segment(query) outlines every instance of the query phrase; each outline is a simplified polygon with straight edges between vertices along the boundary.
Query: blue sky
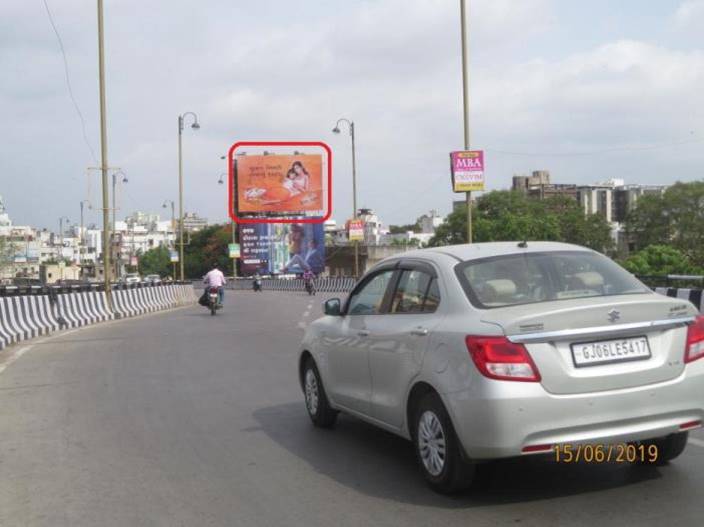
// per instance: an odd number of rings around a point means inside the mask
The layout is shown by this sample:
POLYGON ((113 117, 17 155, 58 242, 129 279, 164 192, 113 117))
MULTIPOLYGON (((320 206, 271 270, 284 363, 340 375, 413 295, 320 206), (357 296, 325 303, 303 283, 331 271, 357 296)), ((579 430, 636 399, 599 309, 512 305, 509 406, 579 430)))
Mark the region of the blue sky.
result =
MULTIPOLYGON (((329 133, 338 117, 351 117, 357 125, 359 204, 376 209, 386 223, 408 223, 431 208, 447 213, 454 197, 449 189, 448 152, 462 146, 462 126, 458 2, 454 0, 206 1, 106 0, 106 29, 110 165, 121 167, 131 178, 121 194, 118 218, 136 209, 161 213, 164 199, 176 199, 176 117, 189 109, 199 114, 202 130, 185 136, 186 208, 216 221, 225 221, 225 193, 216 180, 225 167, 220 157, 234 141, 278 139, 323 140, 334 149, 333 217, 344 222, 351 208, 349 138, 329 133)), ((589 183, 617 176, 633 183, 665 183, 702 178, 704 135, 704 52, 700 29, 704 24, 704 0, 661 1, 471 0, 469 6, 471 72, 472 146, 486 149, 488 187, 507 188, 513 174, 548 168, 555 182, 589 183)), ((67 92, 61 56, 41 0, 5 0, 0 19, 0 107, 5 123, 0 129, 0 189, 15 223, 54 227, 62 214, 77 221, 80 200, 98 201, 97 175, 86 175, 86 167, 94 165, 67 92)), ((65 45, 74 92, 86 120, 89 142, 99 151, 95 0, 48 0, 65 45)))

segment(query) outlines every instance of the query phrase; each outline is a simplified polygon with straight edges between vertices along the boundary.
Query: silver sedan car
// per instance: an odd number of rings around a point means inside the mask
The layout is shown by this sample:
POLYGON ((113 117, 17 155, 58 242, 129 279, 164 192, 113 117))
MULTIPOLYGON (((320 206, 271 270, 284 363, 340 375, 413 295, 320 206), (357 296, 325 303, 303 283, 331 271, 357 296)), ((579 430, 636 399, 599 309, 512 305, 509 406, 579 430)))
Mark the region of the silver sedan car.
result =
POLYGON ((607 257, 579 246, 548 242, 503 242, 453 246, 413 251, 384 260, 368 272, 357 284, 346 300, 330 299, 324 305, 325 315, 308 326, 300 351, 299 374, 308 412, 315 426, 332 427, 340 410, 413 441, 422 475, 439 492, 454 492, 470 486, 479 461, 541 453, 581 455, 616 461, 618 456, 634 461, 663 463, 678 456, 686 447, 687 431, 701 426, 704 415, 704 359, 704 319, 690 302, 656 294, 607 257))

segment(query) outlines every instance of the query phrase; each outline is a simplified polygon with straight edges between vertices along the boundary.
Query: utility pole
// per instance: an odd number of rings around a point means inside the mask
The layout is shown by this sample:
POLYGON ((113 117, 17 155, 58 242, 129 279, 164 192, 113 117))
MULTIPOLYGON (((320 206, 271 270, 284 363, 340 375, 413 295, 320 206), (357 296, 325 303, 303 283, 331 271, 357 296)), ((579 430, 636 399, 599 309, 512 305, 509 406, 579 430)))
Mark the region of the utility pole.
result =
POLYGON ((103 6, 103 0, 97 0, 98 16, 99 72, 100 112, 101 140, 101 160, 103 216, 103 252, 104 286, 108 306, 112 311, 111 268, 110 262, 111 258, 109 205, 108 184, 107 134, 106 115, 105 78, 104 47, 103 6))
MULTIPOLYGON (((466 17, 467 13, 466 4, 466 0, 460 0, 461 32, 462 54, 462 70, 463 92, 464 139, 464 150, 470 150, 469 105, 469 63, 467 26, 466 17)), ((472 244, 472 212, 471 191, 466 192, 467 216, 467 229, 468 243, 472 244)))

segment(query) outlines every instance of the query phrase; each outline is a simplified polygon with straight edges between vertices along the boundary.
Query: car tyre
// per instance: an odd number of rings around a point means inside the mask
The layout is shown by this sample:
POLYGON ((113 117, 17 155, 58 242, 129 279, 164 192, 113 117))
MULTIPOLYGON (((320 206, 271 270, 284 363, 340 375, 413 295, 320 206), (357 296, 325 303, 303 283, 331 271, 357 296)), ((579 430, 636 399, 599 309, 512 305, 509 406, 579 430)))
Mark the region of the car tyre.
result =
POLYGON ((663 465, 682 454, 686 447, 688 439, 688 432, 679 432, 663 437, 647 441, 641 443, 647 448, 651 445, 657 446, 658 455, 656 461, 652 463, 645 462, 646 464, 663 465))
POLYGON ((321 378, 315 363, 312 359, 308 359, 305 364, 303 371, 303 386, 306 408, 311 420, 316 427, 325 428, 330 428, 334 427, 339 412, 331 408, 325 392, 321 378))
POLYGON ((432 489, 443 494, 454 494, 467 489, 471 486, 475 475, 476 466, 463 458, 460 444, 453 427, 449 416, 439 396, 434 393, 429 393, 422 398, 416 410, 413 425, 413 439, 417 461, 424 478, 432 489))

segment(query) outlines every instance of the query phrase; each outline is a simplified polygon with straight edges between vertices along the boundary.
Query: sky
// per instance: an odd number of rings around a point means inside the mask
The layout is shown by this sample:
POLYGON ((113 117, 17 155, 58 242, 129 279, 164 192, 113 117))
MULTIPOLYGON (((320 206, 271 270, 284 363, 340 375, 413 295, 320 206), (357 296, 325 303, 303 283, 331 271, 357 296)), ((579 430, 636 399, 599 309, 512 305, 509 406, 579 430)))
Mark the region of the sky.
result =
MULTIPOLYGON (((118 193, 119 219, 136 210, 171 215, 161 204, 178 198, 177 117, 187 111, 198 113, 201 129, 184 131, 185 208, 218 223, 227 220, 226 187, 217 183, 227 164, 220 158, 234 142, 246 140, 301 140, 326 142, 333 150, 333 217, 341 223, 352 214, 350 136, 330 132, 339 117, 353 119, 356 129, 358 206, 375 209, 385 224, 409 223, 433 208, 446 215, 457 196, 450 189, 448 152, 463 148, 459 0, 105 0, 108 161, 129 177, 118 193)), ((557 0, 468 0, 471 147, 485 150, 487 188, 509 188, 512 175, 548 169, 554 182, 586 184, 617 177, 629 183, 667 184, 704 178, 704 0, 657 1, 557 0)), ((85 223, 99 222, 100 180, 95 157, 100 153, 96 2, 92 0, 46 0, 64 45, 72 93, 85 122, 85 133, 69 92, 61 51, 42 0, 3 0, 0 8, 0 190, 13 223, 57 229, 60 216, 78 222, 81 199, 91 202, 94 210, 86 210, 85 223)))

